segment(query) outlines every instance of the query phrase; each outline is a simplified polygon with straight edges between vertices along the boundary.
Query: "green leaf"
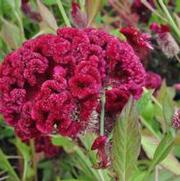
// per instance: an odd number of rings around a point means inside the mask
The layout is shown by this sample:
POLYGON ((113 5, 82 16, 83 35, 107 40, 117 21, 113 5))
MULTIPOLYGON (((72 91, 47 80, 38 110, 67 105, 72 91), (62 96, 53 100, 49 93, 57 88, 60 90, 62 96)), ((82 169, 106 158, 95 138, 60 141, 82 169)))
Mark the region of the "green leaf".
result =
POLYGON ((1 36, 5 43, 12 49, 17 49, 21 44, 21 37, 18 35, 20 35, 20 31, 18 27, 14 24, 2 18, 1 18, 3 25, 2 23, 1 32, 1 36))
POLYGON ((92 4, 92 0, 88 0, 86 1, 86 5, 88 20, 88 26, 91 25, 91 24, 93 21, 95 17, 99 11, 102 3, 101 0, 94 0, 92 4))
POLYGON ((151 102, 152 91, 148 90, 144 90, 143 94, 139 100, 138 100, 137 104, 137 108, 140 114, 142 113, 147 106, 148 103, 151 102))
POLYGON ((17 175, 13 168, 10 164, 6 157, 6 156, 0 148, 0 168, 3 170, 7 171, 11 179, 15 181, 20 181, 20 180, 17 175))
POLYGON ((66 152, 69 153, 70 153, 74 151, 77 145, 73 142, 70 138, 59 135, 55 135, 57 136, 52 136, 52 143, 55 145, 63 147, 66 152))
POLYGON ((152 162, 150 167, 152 168, 150 169, 154 169, 156 165, 163 161, 167 156, 168 155, 172 148, 174 143, 174 139, 171 133, 169 132, 167 133, 166 133, 156 149, 154 154, 152 162))
POLYGON ((56 4, 56 0, 43 0, 43 2, 47 5, 52 5, 56 4))
POLYGON ((49 27, 53 30, 56 31, 58 27, 56 21, 55 17, 54 16, 48 8, 42 3, 41 2, 40 0, 37 0, 37 3, 40 14, 44 22, 46 22, 49 27))
POLYGON ((131 97, 130 99, 125 107, 122 112, 120 116, 117 120, 113 131, 112 148, 112 165, 120 180, 124 181, 128 181, 131 180, 135 170, 136 166, 137 158, 139 154, 140 148, 140 130, 138 120, 138 114, 135 105, 135 104, 131 97))
POLYGON ((176 4, 175 2, 176 6, 175 4, 175 12, 179 13, 180 11, 180 1, 179 0, 175 0, 176 4))
POLYGON ((122 41, 126 41, 126 37, 121 33, 119 29, 114 29, 110 31, 110 35, 111 33, 112 35, 117 37, 122 41))
MULTIPOLYGON (((155 151, 156 153, 156 159, 158 162, 161 161, 160 165, 161 165, 176 175, 180 175, 180 164, 176 158, 170 153, 167 156, 167 151, 170 151, 171 146, 172 142, 171 140, 170 143, 171 144, 167 144, 163 149, 162 152, 158 158, 157 160, 157 150, 155 149, 161 150, 158 148, 158 144, 159 146, 163 147, 163 143, 162 143, 159 145, 159 141, 153 137, 143 135, 141 140, 142 146, 148 157, 152 160, 155 155, 155 151), (162 162, 162 160, 165 156, 167 157, 163 160, 162 162)), ((165 139, 164 137, 163 142, 167 142, 166 141, 167 138, 167 141, 172 139, 171 138, 171 136, 167 135, 165 135, 165 139)), ((158 153, 159 155, 159 150, 158 153)))
POLYGON ((174 89, 170 88, 167 87, 165 81, 164 81, 161 87, 157 97, 158 101, 162 104, 163 115, 166 122, 168 126, 171 126, 172 124, 171 122, 173 114, 174 114, 174 106, 173 99, 175 94, 174 89))
POLYGON ((33 175, 33 172, 30 166, 31 157, 30 148, 19 139, 15 139, 17 140, 12 140, 12 144, 13 142, 21 154, 23 158, 24 163, 23 172, 23 180, 25 180, 33 175))

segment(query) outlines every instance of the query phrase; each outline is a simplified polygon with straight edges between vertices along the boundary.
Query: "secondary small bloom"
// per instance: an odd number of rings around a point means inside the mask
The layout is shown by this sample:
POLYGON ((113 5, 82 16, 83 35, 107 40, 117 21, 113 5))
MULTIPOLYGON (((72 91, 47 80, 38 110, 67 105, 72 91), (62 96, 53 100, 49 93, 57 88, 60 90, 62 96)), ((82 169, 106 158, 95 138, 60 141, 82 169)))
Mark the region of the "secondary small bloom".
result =
POLYGON ((145 33, 141 33, 137 28, 133 27, 125 27, 121 28, 120 32, 124 34, 126 37, 128 42, 133 48, 137 54, 141 59, 142 60, 146 57, 149 52, 150 49, 154 49, 153 48, 150 41, 151 36, 149 34, 145 33))
POLYGON ((177 110, 176 110, 172 119, 172 124, 174 128, 180 128, 180 109, 179 109, 177 110))
POLYGON ((160 75, 157 74, 153 72, 149 71, 146 73, 145 87, 146 86, 148 88, 152 89, 156 89, 160 88, 162 80, 160 76, 160 75))
POLYGON ((179 53, 180 49, 177 43, 173 37, 170 33, 170 27, 167 25, 159 25, 156 23, 152 23, 150 27, 152 31, 155 31, 153 32, 157 33, 157 42, 163 53, 169 58, 171 58, 175 56, 179 53))

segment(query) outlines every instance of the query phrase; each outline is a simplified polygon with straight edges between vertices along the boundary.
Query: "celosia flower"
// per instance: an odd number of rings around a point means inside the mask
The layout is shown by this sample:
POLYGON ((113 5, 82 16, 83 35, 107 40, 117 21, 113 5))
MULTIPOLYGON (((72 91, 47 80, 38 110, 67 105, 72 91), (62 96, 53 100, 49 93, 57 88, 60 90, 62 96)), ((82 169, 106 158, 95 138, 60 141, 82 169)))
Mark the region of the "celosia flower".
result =
POLYGON ((133 48, 137 54, 141 59, 143 61, 149 52, 149 49, 153 49, 153 48, 150 41, 151 36, 149 34, 145 33, 141 33, 137 28, 133 27, 123 27, 125 28, 121 28, 120 32, 124 34, 126 37, 128 42, 133 48))
POLYGON ((160 75, 157 74, 153 72, 149 71, 146 73, 145 87, 149 88, 150 89, 156 89, 160 88, 162 80, 161 79, 160 75))
POLYGON ((101 30, 89 28, 85 29, 67 28, 62 28, 57 30, 57 35, 42 35, 34 39, 26 41, 21 48, 7 55, 0 67, 0 111, 4 116, 6 122, 15 128, 16 133, 24 140, 54 133, 72 137, 76 137, 80 133, 88 128, 92 122, 93 114, 96 113, 96 122, 99 121, 100 103, 101 90, 108 86, 112 87, 111 91, 106 91, 107 98, 106 113, 110 118, 106 119, 106 123, 111 125, 115 120, 115 114, 119 113, 127 101, 131 94, 136 98, 140 96, 144 85, 145 75, 144 69, 137 56, 130 45, 126 42, 122 42, 117 38, 101 30))
POLYGON ((153 31, 158 34, 156 35, 158 36, 157 39, 156 39, 159 46, 164 54, 169 58, 171 58, 175 56, 179 53, 180 49, 177 43, 173 37, 170 33, 170 27, 167 25, 159 25, 156 23, 152 23, 150 27, 152 31, 153 31))

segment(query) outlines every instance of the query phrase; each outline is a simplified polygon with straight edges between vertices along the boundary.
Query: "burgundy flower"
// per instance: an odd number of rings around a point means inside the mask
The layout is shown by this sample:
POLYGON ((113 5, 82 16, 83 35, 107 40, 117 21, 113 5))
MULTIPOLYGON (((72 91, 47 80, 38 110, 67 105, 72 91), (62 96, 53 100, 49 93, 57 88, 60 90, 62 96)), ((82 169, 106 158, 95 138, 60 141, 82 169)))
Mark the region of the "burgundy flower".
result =
POLYGON ((146 79, 145 84, 146 87, 152 89, 156 89, 160 88, 162 80, 160 76, 160 75, 157 74, 153 72, 149 71, 148 71, 146 75, 146 79))
POLYGON ((0 66, 0 111, 3 115, 6 122, 15 128, 17 135, 26 141, 31 138, 37 139, 38 137, 45 136, 56 133, 66 136, 75 137, 80 133, 88 129, 96 114, 96 122, 98 127, 100 108, 100 102, 101 90, 109 86, 113 89, 110 91, 106 90, 107 100, 106 105, 108 117, 107 122, 112 125, 115 119, 115 114, 119 113, 127 101, 131 94, 136 98, 140 97, 145 81, 145 71, 139 59, 131 47, 127 42, 122 42, 118 39, 101 30, 89 28, 85 29, 67 28, 61 28, 57 30, 57 35, 42 35, 34 39, 26 41, 21 48, 6 56, 3 62, 0 66))

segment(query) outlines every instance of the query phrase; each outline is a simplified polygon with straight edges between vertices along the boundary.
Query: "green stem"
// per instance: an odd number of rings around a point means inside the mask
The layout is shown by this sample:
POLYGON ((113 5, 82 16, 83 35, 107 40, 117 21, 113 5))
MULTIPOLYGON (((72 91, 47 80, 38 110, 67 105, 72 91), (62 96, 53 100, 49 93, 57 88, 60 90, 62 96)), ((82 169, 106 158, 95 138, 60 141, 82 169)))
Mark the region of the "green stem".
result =
POLYGON ((68 17, 67 16, 63 6, 61 0, 56 0, 56 2, 58 6, 63 18, 66 25, 70 27, 71 27, 71 25, 68 17))
POLYGON ((158 12, 158 11, 153 8, 147 0, 141 0, 142 4, 145 6, 156 15, 166 22, 168 21, 158 12))
POLYGON ((37 169, 36 156, 35 148, 35 144, 33 139, 30 140, 30 145, 32 153, 32 165, 34 173, 34 181, 38 181, 37 174, 37 169))
POLYGON ((162 0, 159 0, 159 5, 160 3, 161 7, 166 15, 168 20, 169 20, 170 25, 171 25, 179 38, 180 38, 180 31, 177 26, 170 14, 167 8, 163 2, 162 0))
POLYGON ((23 24, 21 19, 18 13, 15 11, 14 13, 18 22, 20 29, 21 39, 22 43, 25 39, 24 32, 23 24))
POLYGON ((101 108, 100 123, 100 134, 101 136, 104 135, 104 124, 105 110, 105 103, 106 101, 105 90, 103 90, 101 98, 101 108))

